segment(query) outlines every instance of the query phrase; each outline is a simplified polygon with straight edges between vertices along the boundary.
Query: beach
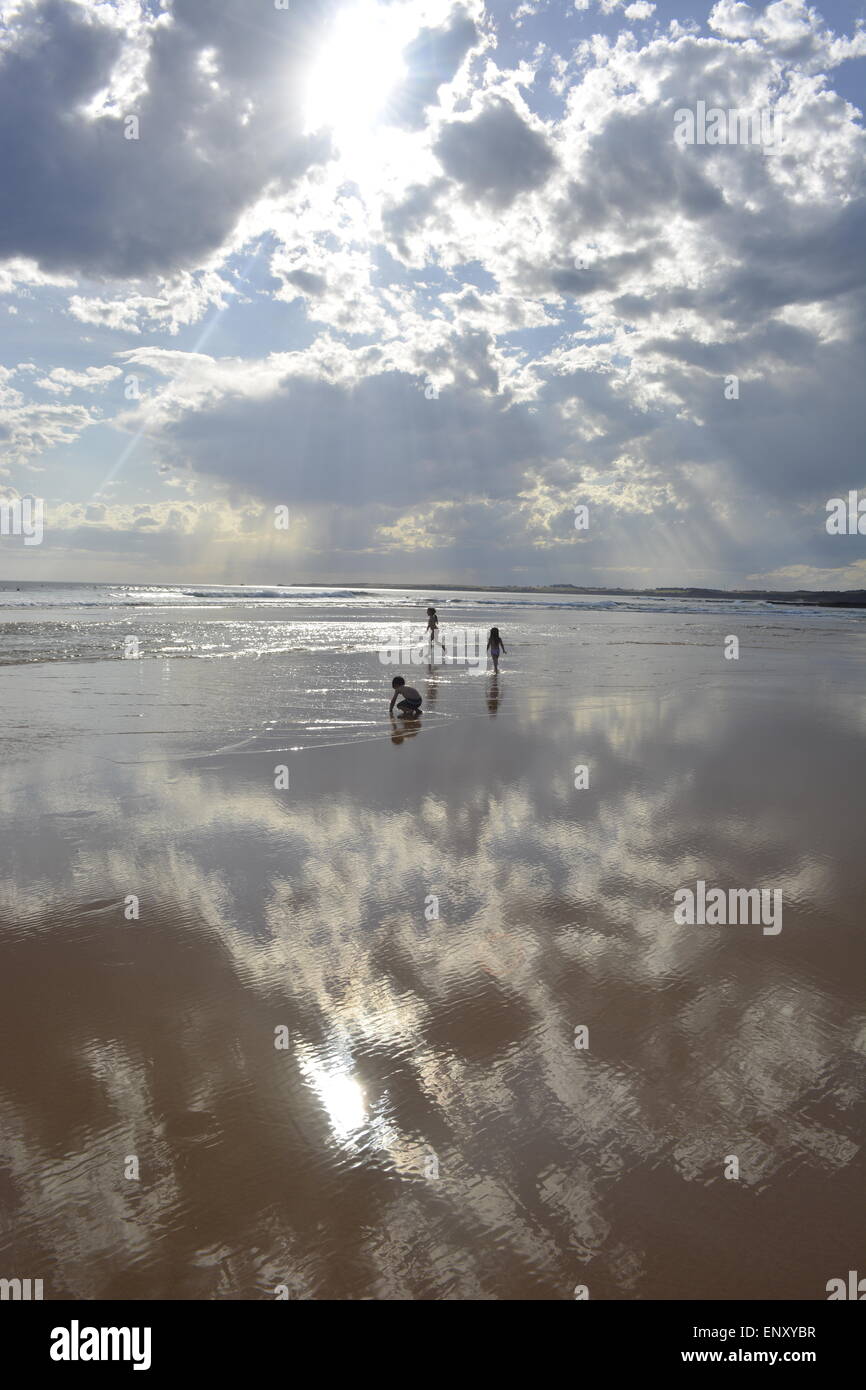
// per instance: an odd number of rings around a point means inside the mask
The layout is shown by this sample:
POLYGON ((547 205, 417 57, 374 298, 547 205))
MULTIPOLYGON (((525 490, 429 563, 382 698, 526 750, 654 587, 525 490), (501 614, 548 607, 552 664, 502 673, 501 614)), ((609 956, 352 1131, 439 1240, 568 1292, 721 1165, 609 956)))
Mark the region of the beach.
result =
POLYGON ((39 586, 0 593, 0 679, 3 689, 0 908, 0 1264, 44 1281, 45 1298, 487 1300, 636 1299, 826 1299, 826 1282, 862 1264, 863 1148, 856 1110, 866 1056, 863 974, 866 614, 770 604, 456 592, 39 586), (458 660, 385 662, 384 644, 423 634, 426 603, 436 602, 443 634, 500 627, 507 650, 497 679, 458 660), (676 922, 674 894, 697 886, 780 892, 779 922, 676 922), (415 722, 387 717, 394 674, 420 690, 424 710, 415 722))

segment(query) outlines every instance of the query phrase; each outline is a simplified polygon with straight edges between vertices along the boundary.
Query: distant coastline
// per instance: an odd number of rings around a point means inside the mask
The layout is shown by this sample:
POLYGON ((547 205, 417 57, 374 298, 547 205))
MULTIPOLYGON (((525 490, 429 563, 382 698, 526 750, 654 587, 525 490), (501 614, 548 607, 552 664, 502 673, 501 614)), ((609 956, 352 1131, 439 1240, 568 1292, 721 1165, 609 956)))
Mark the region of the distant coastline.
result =
MULTIPOLYGON (((414 584, 405 587, 429 595, 442 591, 468 593, 512 593, 634 597, 652 599, 679 598, 727 601, 760 601, 780 604, 837 608, 866 608, 866 590, 791 590, 749 589, 745 590, 670 586, 653 588, 581 586, 563 583, 546 585, 474 584, 428 581, 426 585, 414 584)), ((2 579, 0 583, 0 592, 14 591, 22 586, 28 588, 48 586, 109 588, 113 587, 183 589, 191 586, 240 589, 261 587, 278 589, 299 588, 310 589, 347 588, 361 591, 390 590, 396 587, 392 581, 299 579, 284 581, 232 581, 217 582, 188 579, 183 581, 99 580, 68 580, 44 581, 2 579)))
MULTIPOLYGON (((829 607, 866 608, 866 590, 826 591, 778 591, 765 589, 731 590, 689 587, 663 587, 647 589, 572 585, 568 584, 533 585, 431 583, 428 591, 482 592, 583 595, 655 598, 689 598, 725 601, 737 600, 774 602, 778 604, 829 607)), ((344 587, 369 590, 394 587, 392 583, 347 580, 338 582, 344 587)), ((337 582, 310 581, 298 583, 304 587, 333 587, 337 582)), ((408 587, 429 592, 414 584, 408 587)))

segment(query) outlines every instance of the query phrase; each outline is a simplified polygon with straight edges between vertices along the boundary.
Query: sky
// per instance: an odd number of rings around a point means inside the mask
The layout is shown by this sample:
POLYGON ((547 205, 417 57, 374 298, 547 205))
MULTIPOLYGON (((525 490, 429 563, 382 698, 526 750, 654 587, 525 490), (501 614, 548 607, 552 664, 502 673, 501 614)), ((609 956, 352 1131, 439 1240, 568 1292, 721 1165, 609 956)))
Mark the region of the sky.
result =
POLYGON ((240 583, 342 582, 816 588, 866 588, 866 537, 827 533, 827 501, 866 488, 864 309, 866 214, 862 112, 866 55, 864 0, 699 3, 688 0, 97 0, 0 0, 0 500, 39 498, 45 507, 42 544, 0 535, 0 579, 240 583), (699 127, 715 109, 711 139, 687 143, 683 112, 699 127))

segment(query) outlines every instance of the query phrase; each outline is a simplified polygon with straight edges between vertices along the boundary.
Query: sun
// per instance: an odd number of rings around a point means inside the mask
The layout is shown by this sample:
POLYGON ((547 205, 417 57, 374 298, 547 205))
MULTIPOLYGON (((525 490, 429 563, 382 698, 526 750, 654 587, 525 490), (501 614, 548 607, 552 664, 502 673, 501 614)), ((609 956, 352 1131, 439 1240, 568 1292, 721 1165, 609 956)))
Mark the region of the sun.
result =
POLYGON ((409 7, 382 7, 369 0, 362 0, 337 14, 308 73, 303 101, 304 122, 308 134, 326 127, 331 130, 342 154, 367 137, 382 112, 390 93, 407 73, 402 53, 417 29, 409 7))

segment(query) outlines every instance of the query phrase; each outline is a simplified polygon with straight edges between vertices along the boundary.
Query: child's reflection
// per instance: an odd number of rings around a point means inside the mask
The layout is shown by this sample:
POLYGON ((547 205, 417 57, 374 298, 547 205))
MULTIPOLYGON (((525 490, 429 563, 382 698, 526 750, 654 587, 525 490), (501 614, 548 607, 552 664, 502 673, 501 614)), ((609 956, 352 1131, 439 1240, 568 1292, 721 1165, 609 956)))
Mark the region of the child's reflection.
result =
POLYGON ((495 674, 488 679, 487 693, 486 691, 488 711, 491 717, 495 717, 498 711, 500 698, 499 693, 498 677, 495 674))
POLYGON ((391 743, 400 744, 407 738, 414 737, 420 732, 421 722, 419 716, 399 719, 392 715, 390 717, 392 728, 391 743))

